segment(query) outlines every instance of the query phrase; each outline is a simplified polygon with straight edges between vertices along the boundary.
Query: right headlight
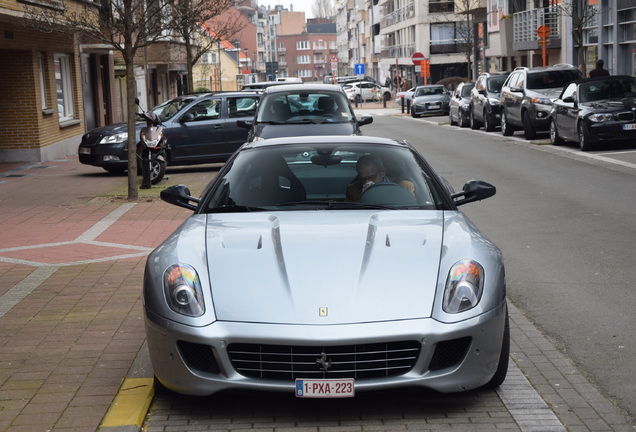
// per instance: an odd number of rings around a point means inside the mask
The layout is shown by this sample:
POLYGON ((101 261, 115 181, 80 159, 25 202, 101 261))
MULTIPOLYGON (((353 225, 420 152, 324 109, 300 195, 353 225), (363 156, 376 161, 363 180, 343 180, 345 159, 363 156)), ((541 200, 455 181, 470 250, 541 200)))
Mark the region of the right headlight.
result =
POLYGON ((128 138, 128 133, 126 132, 122 132, 124 133, 120 133, 106 136, 101 139, 98 144, 111 144, 123 142, 126 142, 128 138))
POLYGON ((484 277, 484 271, 482 266, 474 260, 461 260, 454 264, 450 269, 445 288, 443 299, 443 309, 446 313, 453 314, 459 313, 474 308, 479 302, 483 293, 484 277))
POLYGON ((203 296, 200 280, 196 271, 193 267, 187 264, 175 264, 168 268, 164 273, 164 293, 168 304, 173 311, 187 316, 196 317, 203 315, 205 311, 203 296))

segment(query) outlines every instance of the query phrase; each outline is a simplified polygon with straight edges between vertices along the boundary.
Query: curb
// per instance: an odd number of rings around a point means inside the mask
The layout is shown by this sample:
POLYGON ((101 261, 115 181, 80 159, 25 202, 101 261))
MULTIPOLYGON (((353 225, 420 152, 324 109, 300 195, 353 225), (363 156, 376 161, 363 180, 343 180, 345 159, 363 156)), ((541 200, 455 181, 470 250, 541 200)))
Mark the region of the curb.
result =
POLYGON ((135 360, 103 419, 97 432, 139 432, 154 396, 154 377, 146 342, 144 342, 135 360))

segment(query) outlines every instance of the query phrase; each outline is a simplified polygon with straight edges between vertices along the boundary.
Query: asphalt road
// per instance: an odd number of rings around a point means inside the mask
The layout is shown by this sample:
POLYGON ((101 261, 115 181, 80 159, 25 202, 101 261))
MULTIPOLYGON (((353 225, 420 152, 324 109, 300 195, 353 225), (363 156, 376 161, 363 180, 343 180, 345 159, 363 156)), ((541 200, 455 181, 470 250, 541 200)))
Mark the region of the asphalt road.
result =
MULTIPOLYGON (((483 202, 470 204, 461 209, 503 250, 506 263, 509 298, 608 396, 636 419, 636 290, 633 285, 636 280, 636 164, 636 146, 583 154, 573 147, 555 150, 552 146, 529 143, 518 136, 507 140, 499 132, 489 133, 430 123, 446 121, 442 118, 414 120, 407 117, 376 116, 373 124, 364 127, 364 133, 408 140, 420 150, 442 176, 446 177, 456 189, 460 189, 465 181, 475 178, 491 182, 497 187, 497 195, 483 202)), ((540 136, 539 142, 545 143, 547 136, 540 136)))

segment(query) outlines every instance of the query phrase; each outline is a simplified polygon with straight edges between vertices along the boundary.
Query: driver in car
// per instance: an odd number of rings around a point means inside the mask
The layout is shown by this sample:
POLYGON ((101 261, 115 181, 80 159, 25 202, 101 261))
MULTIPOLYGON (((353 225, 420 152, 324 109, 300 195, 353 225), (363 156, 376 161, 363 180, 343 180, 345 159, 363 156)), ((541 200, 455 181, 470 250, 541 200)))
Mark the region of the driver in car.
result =
POLYGON ((346 196, 345 200, 348 202, 357 202, 365 191, 374 184, 384 182, 392 182, 398 184, 406 189, 412 194, 414 194, 414 183, 408 180, 398 180, 394 178, 387 177, 385 168, 383 162, 379 157, 372 155, 363 155, 357 161, 356 166, 357 176, 353 183, 349 184, 346 189, 346 196))

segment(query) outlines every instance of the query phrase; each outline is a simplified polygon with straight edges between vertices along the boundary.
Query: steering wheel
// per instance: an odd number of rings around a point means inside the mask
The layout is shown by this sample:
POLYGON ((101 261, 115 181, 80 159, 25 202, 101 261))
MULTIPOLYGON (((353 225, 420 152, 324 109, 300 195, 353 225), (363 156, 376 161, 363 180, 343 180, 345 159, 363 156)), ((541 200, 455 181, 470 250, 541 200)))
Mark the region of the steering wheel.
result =
POLYGON ((395 206, 413 205, 417 204, 415 197, 406 189, 398 183, 390 182, 382 182, 372 185, 362 193, 359 202, 363 203, 372 204, 395 206))

